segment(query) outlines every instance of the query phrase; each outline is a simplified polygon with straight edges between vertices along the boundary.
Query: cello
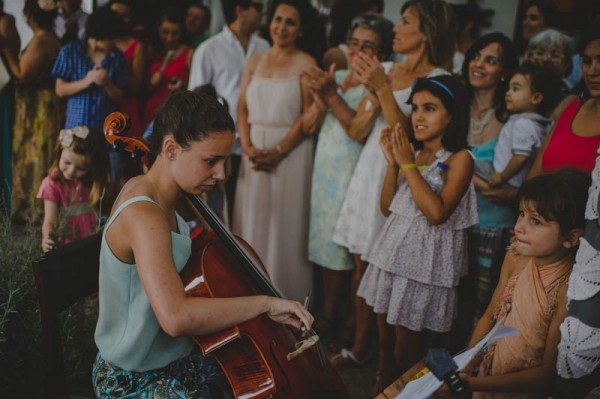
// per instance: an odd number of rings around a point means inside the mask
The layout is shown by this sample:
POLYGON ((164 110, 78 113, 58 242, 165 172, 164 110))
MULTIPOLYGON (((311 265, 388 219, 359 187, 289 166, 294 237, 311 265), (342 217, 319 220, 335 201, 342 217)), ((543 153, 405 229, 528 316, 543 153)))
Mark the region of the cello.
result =
MULTIPOLYGON (((221 367, 230 384, 234 397, 239 399, 262 398, 290 399, 349 398, 348 394, 340 377, 317 345, 318 337, 314 331, 297 331, 291 327, 274 322, 264 314, 214 334, 192 337, 204 355, 214 357, 221 367)), ((233 236, 207 205, 197 196, 186 193, 185 198, 188 206, 203 222, 205 228, 192 241, 192 253, 186 265, 180 274, 187 295, 211 298, 238 297, 256 295, 281 296, 269 279, 258 257, 251 247, 241 239, 233 236)), ((127 118, 123 113, 116 112, 109 115, 104 122, 105 137, 116 149, 126 151, 146 163, 150 150, 143 140, 122 135, 128 128, 127 118)))

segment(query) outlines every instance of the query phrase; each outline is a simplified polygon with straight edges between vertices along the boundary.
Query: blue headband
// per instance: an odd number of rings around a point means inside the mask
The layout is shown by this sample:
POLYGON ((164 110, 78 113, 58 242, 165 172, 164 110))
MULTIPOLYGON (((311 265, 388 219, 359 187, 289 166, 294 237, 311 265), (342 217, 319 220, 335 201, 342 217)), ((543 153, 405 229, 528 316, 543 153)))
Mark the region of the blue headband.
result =
POLYGON ((454 96, 450 89, 447 86, 440 82, 436 80, 432 79, 428 80, 433 83, 434 83, 442 88, 449 94, 451 98, 454 98, 454 96))
POLYGON ((430 82, 435 84, 442 88, 443 90, 447 92, 452 99, 454 99, 454 95, 450 89, 447 86, 440 82, 432 78, 417 78, 413 83, 411 91, 414 91, 414 89, 419 83, 426 82, 430 82))

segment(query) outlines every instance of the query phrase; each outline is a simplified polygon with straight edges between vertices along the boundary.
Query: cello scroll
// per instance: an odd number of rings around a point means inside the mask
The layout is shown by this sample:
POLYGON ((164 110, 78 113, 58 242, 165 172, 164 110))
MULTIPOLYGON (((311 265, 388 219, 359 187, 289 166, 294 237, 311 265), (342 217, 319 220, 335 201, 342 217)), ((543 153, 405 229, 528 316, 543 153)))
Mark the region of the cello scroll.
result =
POLYGON ((104 134, 106 139, 118 152, 123 151, 130 153, 132 158, 139 158, 145 166, 148 166, 147 162, 148 162, 147 154, 150 153, 150 149, 145 141, 141 138, 131 137, 123 135, 130 127, 129 118, 124 114, 120 112, 113 112, 106 117, 103 127, 104 134))

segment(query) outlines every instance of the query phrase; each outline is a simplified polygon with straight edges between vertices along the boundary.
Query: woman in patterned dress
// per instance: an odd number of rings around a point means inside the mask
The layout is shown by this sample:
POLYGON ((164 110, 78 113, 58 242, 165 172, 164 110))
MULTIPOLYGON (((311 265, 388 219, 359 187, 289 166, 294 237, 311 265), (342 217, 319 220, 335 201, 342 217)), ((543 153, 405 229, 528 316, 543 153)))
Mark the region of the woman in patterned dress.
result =
MULTIPOLYGON (((342 204, 356 163, 363 146, 348 134, 351 121, 355 115, 358 105, 365 95, 364 88, 351 68, 337 71, 333 74, 327 73, 313 66, 304 75, 304 80, 320 98, 311 107, 320 118, 315 119, 325 122, 320 127, 313 169, 308 250, 310 260, 319 266, 323 281, 323 317, 319 319, 315 328, 324 336, 330 335, 337 331, 342 342, 351 345, 353 337, 353 316, 344 322, 341 318, 340 306, 345 297, 347 302, 351 299, 350 290, 355 293, 357 284, 350 284, 354 261, 346 248, 335 243, 332 238, 342 204)), ((348 66, 360 50, 381 60, 386 60, 392 52, 393 25, 390 21, 375 13, 364 13, 354 18, 347 34, 348 49, 347 60, 348 66)))
POLYGON ((56 10, 47 11, 39 7, 37 0, 27 0, 23 11, 27 22, 34 34, 32 39, 23 52, 18 60, 8 53, 5 53, 7 63, 17 82, 15 97, 16 106, 12 148, 13 152, 13 163, 12 214, 14 220, 23 221, 42 209, 33 209, 36 193, 51 164, 58 133, 62 125, 63 111, 60 101, 54 91, 54 79, 49 75, 60 49, 60 43, 53 30, 56 10))

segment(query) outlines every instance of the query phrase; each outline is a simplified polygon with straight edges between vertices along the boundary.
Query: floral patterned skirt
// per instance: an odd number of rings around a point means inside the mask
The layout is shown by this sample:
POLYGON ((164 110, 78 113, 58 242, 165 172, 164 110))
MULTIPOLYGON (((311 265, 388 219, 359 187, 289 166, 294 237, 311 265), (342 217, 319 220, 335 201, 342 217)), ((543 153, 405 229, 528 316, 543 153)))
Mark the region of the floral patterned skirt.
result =
POLYGON ((92 378, 96 397, 101 399, 120 398, 177 399, 207 399, 211 398, 209 387, 211 385, 227 390, 229 389, 223 373, 217 362, 211 357, 203 357, 199 350, 194 350, 191 354, 172 363, 162 368, 143 372, 139 372, 124 370, 105 361, 99 352, 93 367, 92 378))
POLYGON ((451 329, 453 320, 457 313, 457 287, 445 287, 422 283, 381 269, 373 264, 369 264, 358 288, 357 295, 365 299, 366 303, 373 308, 374 313, 385 314, 387 323, 394 326, 402 326, 413 331, 420 331, 427 329, 436 332, 447 332, 451 329))
POLYGON ((43 212, 43 201, 36 200, 36 195, 43 178, 47 175, 56 151, 55 147, 59 131, 63 126, 64 110, 61 102, 54 92, 54 88, 38 88, 34 86, 23 85, 17 87, 15 95, 15 116, 13 128, 12 155, 12 186, 11 209, 13 218, 24 221, 43 212))

